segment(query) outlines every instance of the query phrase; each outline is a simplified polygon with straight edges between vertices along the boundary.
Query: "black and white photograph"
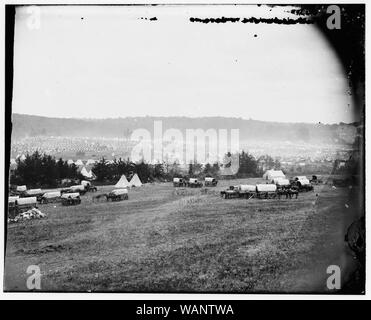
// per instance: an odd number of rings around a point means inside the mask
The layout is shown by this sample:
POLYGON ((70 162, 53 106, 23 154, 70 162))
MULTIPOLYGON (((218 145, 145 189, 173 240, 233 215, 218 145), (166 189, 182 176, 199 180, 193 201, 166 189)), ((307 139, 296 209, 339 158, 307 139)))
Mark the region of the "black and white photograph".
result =
POLYGON ((6 4, 5 9, 5 54, 4 251, 3 290, 7 293, 74 293, 221 294, 287 294, 366 295, 365 210, 365 4, 113 4, 62 4, 6 4))

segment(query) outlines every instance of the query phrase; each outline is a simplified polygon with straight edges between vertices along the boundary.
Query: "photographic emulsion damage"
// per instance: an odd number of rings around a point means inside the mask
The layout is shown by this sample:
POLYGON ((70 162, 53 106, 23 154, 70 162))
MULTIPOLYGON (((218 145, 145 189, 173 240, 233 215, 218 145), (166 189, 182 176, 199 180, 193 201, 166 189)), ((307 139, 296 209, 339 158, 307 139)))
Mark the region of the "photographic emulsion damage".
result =
MULTIPOLYGON (((318 5, 162 5, 6 5, 6 72, 5 239, 4 290, 8 292, 217 293, 365 294, 365 162, 364 158, 365 88, 365 6, 360 4, 318 5)), ((152 310, 143 307, 143 314, 152 310)))

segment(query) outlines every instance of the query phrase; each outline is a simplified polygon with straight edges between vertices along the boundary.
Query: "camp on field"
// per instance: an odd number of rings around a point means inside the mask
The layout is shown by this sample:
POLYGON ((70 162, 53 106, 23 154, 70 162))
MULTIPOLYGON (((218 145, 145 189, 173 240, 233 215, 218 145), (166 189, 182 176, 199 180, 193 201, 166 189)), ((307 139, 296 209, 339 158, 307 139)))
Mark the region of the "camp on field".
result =
POLYGON ((87 167, 83 167, 81 171, 81 175, 82 175, 87 178, 90 179, 88 178, 92 178, 91 170, 89 173, 86 168, 87 167))
POLYGON ((131 186, 129 187, 138 187, 142 186, 142 183, 140 179, 137 174, 135 174, 130 181, 129 185, 131 186))
POLYGON ((116 183, 115 188, 126 188, 130 186, 130 185, 125 175, 122 175, 119 181, 116 183))

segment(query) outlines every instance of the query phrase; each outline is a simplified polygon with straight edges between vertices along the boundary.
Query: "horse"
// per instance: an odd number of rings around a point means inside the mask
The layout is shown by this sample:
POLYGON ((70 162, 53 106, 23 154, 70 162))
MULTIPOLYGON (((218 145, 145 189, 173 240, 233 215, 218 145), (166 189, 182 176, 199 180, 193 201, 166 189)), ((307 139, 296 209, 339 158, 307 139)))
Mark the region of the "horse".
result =
POLYGON ((296 195, 296 200, 298 197, 298 187, 292 187, 288 189, 287 188, 286 199, 288 198, 292 199, 293 196, 296 195))

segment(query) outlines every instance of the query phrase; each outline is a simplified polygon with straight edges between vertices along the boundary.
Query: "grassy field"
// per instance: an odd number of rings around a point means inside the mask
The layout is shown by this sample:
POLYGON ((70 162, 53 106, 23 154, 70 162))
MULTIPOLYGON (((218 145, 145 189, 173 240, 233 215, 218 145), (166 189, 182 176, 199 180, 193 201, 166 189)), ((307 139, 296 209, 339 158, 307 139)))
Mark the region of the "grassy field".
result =
MULTIPOLYGON (((231 292, 240 293, 263 292, 326 292, 327 266, 334 264, 340 265, 344 279, 356 266, 343 240, 347 228, 354 218, 348 196, 348 188, 333 188, 327 185, 316 186, 314 192, 301 193, 298 199, 286 200, 233 199, 225 200, 218 195, 220 191, 228 186, 243 183, 256 183, 261 179, 244 179, 240 180, 221 181, 217 188, 175 190, 170 183, 149 184, 129 191, 129 200, 115 203, 93 202, 90 193, 82 197, 82 205, 66 207, 57 204, 39 205, 40 209, 48 215, 46 219, 18 223, 8 225, 5 272, 5 290, 26 291, 27 266, 38 265, 42 272, 41 287, 42 291, 109 291, 132 292, 231 292)), ((100 187, 97 193, 109 191, 113 187, 100 187)))

